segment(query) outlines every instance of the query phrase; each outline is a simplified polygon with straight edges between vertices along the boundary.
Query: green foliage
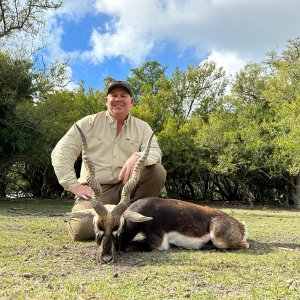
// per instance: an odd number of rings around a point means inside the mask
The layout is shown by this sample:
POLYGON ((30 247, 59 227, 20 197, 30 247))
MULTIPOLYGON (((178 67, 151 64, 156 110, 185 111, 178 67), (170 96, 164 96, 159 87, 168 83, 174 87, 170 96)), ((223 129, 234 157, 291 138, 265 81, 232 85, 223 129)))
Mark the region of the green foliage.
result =
POLYGON ((293 41, 290 41, 287 50, 283 52, 280 56, 273 53, 270 54, 267 62, 272 72, 270 78, 268 78, 265 94, 275 112, 275 117, 272 124, 276 132, 274 139, 274 161, 278 162, 278 166, 282 171, 286 171, 292 175, 296 175, 299 174, 300 158, 300 150, 299 135, 300 137, 299 116, 300 88, 300 79, 299 75, 300 69, 300 40, 299 38, 293 41))
POLYGON ((18 112, 26 120, 28 120, 38 128, 39 137, 35 142, 35 147, 32 149, 29 162, 27 162, 24 174, 29 185, 28 189, 36 197, 49 197, 58 196, 61 192, 61 187, 58 186, 56 178, 50 165, 50 155, 56 143, 75 122, 88 114, 96 113, 105 106, 98 100, 102 98, 102 94, 92 89, 86 92, 81 85, 77 91, 72 91, 63 90, 43 96, 40 100, 31 105, 22 106, 18 108, 18 112))
POLYGON ((163 150, 163 164, 168 171, 166 187, 169 195, 178 198, 184 198, 188 197, 194 199, 199 198, 205 198, 205 193, 201 190, 201 186, 206 177, 204 171, 206 166, 202 156, 200 154, 197 149, 193 139, 196 133, 196 129, 192 124, 192 122, 187 122, 181 125, 181 118, 177 117, 169 117, 166 121, 163 129, 158 136, 161 147, 163 150))
POLYGON ((50 164, 50 154, 56 143, 74 122, 88 114, 95 113, 104 108, 104 102, 100 102, 104 94, 92 89, 85 91, 82 85, 75 91, 64 90, 55 82, 55 78, 62 82, 64 77, 64 67, 60 65, 52 66, 49 72, 44 73, 40 70, 33 71, 32 62, 14 60, 1 53, 0 60, 0 137, 1 141, 0 150, 0 194, 5 197, 5 191, 13 194, 17 193, 36 197, 58 195, 61 191, 50 164))
MULTIPOLYGON (((264 62, 246 65, 232 81, 229 91, 226 75, 222 69, 217 68, 214 62, 205 62, 196 66, 187 66, 187 70, 183 71, 176 69, 170 77, 166 76, 167 67, 161 65, 156 61, 145 62, 138 68, 133 68, 127 80, 134 91, 135 105, 132 110, 132 114, 148 122, 156 132, 163 154, 163 163, 168 173, 166 187, 169 196, 208 200, 233 200, 253 202, 275 202, 283 204, 297 204, 300 197, 295 191, 300 191, 298 176, 300 168, 300 108, 300 38, 289 42, 287 49, 281 53, 270 52, 264 62)), ((104 81, 104 91, 86 90, 82 83, 76 90, 68 91, 58 82, 63 82, 66 67, 62 65, 52 66, 48 71, 34 68, 31 62, 13 60, 8 56, 1 54, 0 59, 0 100, 1 116, 0 131, 2 156, 0 160, 6 166, 18 161, 19 177, 14 176, 17 165, 5 170, 0 177, 0 193, 3 197, 5 188, 18 185, 30 193, 38 196, 47 191, 47 195, 59 195, 61 190, 58 186, 50 164, 50 153, 59 139, 75 121, 87 115, 106 109, 104 103, 106 86, 115 78, 107 77, 104 81), (10 185, 8 178, 15 178, 15 183, 24 180, 22 184, 10 185), (7 156, 16 158, 13 162, 8 161, 7 156)))
POLYGON ((291 43, 290 47, 280 56, 270 53, 265 63, 248 65, 238 74, 232 85, 231 93, 222 99, 222 104, 217 111, 211 113, 206 124, 198 132, 195 141, 200 149, 207 149, 210 154, 211 171, 222 176, 218 178, 218 185, 224 189, 224 181, 231 180, 230 189, 234 185, 237 192, 236 197, 250 201, 265 201, 269 199, 287 203, 293 199, 293 177, 299 173, 299 121, 299 101, 300 97, 299 72, 299 57, 300 42, 297 40, 291 43))
POLYGON ((31 95, 33 91, 32 80, 32 76, 30 72, 31 64, 25 61, 16 61, 4 54, 0 52, 0 138, 1 142, 0 151, 0 155, 4 156, 12 154, 21 154, 26 150, 27 146, 26 140, 30 139, 30 133, 28 128, 24 127, 21 119, 18 118, 16 111, 17 106, 26 103, 32 102, 31 95))
POLYGON ((188 66, 187 72, 177 70, 174 72, 171 80, 174 93, 170 105, 173 109, 174 115, 181 115, 184 122, 195 112, 201 115, 204 119, 208 117, 210 113, 216 109, 219 105, 227 83, 224 70, 217 68, 215 62, 205 62, 197 66, 188 66))
POLYGON ((132 88, 134 96, 136 100, 137 104, 141 95, 148 94, 156 95, 160 90, 160 80, 166 79, 165 72, 167 68, 166 66, 163 66, 156 61, 149 61, 142 64, 140 68, 135 68, 131 69, 132 75, 127 78, 128 82, 132 88))
POLYGON ((141 118, 149 123, 151 127, 158 130, 157 136, 163 152, 163 163, 168 172, 168 176, 166 185, 169 195, 174 195, 178 197, 206 198, 207 194, 207 183, 208 177, 205 172, 207 163, 198 150, 194 142, 194 138, 196 130, 212 111, 216 109, 226 86, 226 80, 225 75, 222 69, 217 69, 215 63, 205 63, 199 66, 189 66, 187 72, 176 70, 170 79, 166 78, 164 73, 166 69, 155 61, 146 63, 139 69, 134 69, 132 73, 136 76, 128 78, 132 85, 137 87, 139 96, 138 103, 133 110, 133 114, 141 118))

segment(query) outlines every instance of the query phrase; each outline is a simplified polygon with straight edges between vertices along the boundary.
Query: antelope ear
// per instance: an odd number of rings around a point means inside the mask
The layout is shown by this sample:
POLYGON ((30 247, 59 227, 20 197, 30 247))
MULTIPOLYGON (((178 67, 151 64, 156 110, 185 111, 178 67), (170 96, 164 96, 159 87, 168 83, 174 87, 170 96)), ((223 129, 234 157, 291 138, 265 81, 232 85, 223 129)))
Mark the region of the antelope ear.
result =
POLYGON ((126 210, 123 215, 125 219, 133 222, 145 222, 153 219, 152 217, 148 217, 144 216, 143 215, 136 212, 130 211, 131 210, 126 210))
POLYGON ((90 217, 94 217, 96 214, 95 210, 93 209, 86 209, 78 211, 74 212, 71 212, 71 219, 72 217, 79 218, 90 217))

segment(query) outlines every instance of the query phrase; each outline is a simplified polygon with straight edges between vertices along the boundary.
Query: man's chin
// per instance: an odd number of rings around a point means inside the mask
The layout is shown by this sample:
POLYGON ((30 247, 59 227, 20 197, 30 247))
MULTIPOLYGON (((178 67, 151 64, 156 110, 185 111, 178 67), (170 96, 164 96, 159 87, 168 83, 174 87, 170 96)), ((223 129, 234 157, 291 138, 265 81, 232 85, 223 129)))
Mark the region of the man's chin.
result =
POLYGON ((124 119, 128 116, 129 112, 128 112, 123 109, 112 109, 111 111, 111 115, 114 117, 124 117, 124 119))

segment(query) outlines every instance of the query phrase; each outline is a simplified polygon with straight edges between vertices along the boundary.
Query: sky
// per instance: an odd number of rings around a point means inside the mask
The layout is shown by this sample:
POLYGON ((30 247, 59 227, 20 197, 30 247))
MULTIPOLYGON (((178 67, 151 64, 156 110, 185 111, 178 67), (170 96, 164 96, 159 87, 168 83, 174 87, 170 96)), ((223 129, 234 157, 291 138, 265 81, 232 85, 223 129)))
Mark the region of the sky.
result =
POLYGON ((45 48, 40 52, 46 62, 61 61, 68 61, 69 66, 68 71, 72 81, 69 88, 75 88, 82 79, 86 86, 98 89, 103 89, 103 80, 107 75, 123 81, 130 73, 130 69, 139 67, 146 61, 157 60, 162 66, 168 66, 167 75, 171 74, 177 66, 184 71, 188 65, 197 65, 208 59, 214 60, 218 66, 223 66, 226 72, 233 75, 241 69, 246 63, 259 62, 266 58, 266 53, 272 50, 279 52, 286 48, 288 40, 300 37, 300 0, 294 0, 115 0, 63 0, 63 5, 60 9, 47 14, 45 48))

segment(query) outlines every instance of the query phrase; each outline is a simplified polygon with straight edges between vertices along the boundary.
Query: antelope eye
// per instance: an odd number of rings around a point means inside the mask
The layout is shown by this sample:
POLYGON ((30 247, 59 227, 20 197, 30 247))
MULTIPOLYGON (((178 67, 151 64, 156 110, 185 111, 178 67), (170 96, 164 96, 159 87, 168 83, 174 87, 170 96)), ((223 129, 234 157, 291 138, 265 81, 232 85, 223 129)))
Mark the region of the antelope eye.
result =
POLYGON ((99 230, 100 231, 104 232, 104 229, 102 225, 101 224, 97 224, 97 226, 99 230))

